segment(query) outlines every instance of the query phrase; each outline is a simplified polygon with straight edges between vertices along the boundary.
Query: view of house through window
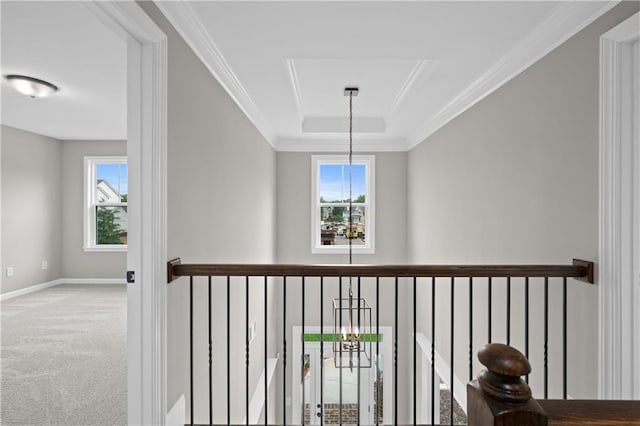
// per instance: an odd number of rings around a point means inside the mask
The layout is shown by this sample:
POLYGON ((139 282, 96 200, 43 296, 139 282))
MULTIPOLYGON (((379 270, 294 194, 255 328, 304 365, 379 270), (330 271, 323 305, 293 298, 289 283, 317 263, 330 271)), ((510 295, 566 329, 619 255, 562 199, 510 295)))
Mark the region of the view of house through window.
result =
POLYGON ((128 172, 126 157, 87 157, 86 162, 87 207, 85 221, 86 241, 85 248, 93 249, 110 248, 125 248, 127 244, 127 212, 128 190, 128 172))
POLYGON ((350 242, 355 249, 373 249, 373 217, 372 213, 373 201, 373 185, 372 178, 373 156, 354 156, 351 167, 346 157, 314 156, 315 183, 314 188, 314 244, 315 252, 324 249, 331 251, 341 247, 348 247, 350 242), (348 210, 351 201, 351 211, 348 210))

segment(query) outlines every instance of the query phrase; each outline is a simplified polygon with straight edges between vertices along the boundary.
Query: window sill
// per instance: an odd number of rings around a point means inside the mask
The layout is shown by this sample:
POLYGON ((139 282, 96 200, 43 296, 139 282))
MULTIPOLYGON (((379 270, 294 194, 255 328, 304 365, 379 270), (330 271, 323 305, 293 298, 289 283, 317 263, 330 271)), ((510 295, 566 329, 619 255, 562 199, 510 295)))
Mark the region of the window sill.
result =
POLYGON ((87 252, 127 252, 127 247, 126 245, 123 245, 119 246, 97 246, 83 247, 84 251, 87 252))
MULTIPOLYGON (((317 246, 311 248, 312 254, 349 254, 349 246, 317 246)), ((352 254, 375 254, 375 247, 352 246, 352 254)))

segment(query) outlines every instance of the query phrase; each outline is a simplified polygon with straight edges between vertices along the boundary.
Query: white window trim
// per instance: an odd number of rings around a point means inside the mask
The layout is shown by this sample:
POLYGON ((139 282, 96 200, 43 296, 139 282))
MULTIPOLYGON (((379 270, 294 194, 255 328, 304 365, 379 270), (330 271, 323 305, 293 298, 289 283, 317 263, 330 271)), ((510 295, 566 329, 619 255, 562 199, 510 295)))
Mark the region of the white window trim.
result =
MULTIPOLYGON (((320 227, 320 208, 318 190, 320 165, 325 164, 348 164, 348 157, 345 155, 312 155, 311 212, 311 252, 314 254, 347 254, 349 250, 348 246, 335 246, 321 245, 319 229, 320 227)), ((362 164, 366 165, 366 177, 367 193, 365 197, 367 207, 366 212, 365 234, 366 240, 364 246, 352 246, 353 254, 371 254, 375 253, 375 155, 353 155, 352 160, 353 164, 362 164)))
MULTIPOLYGON (((83 248, 85 252, 127 252, 127 245, 99 245, 95 243, 96 239, 96 213, 93 201, 95 199, 96 187, 95 183, 97 178, 96 173, 96 164, 127 164, 127 156, 84 156, 84 236, 83 234, 84 241, 83 248)), ((120 202, 111 204, 103 204, 106 206, 121 206, 120 202)))

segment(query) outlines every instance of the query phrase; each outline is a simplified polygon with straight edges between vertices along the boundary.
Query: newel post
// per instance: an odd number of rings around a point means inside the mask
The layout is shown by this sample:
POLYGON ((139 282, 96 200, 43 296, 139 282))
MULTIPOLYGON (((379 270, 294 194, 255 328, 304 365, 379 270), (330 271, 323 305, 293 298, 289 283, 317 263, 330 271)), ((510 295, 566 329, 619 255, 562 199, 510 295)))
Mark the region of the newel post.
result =
POLYGON ((531 389, 520 377, 530 373, 531 369, 529 362, 521 352, 507 345, 494 343, 484 346, 478 353, 478 359, 487 369, 482 371, 477 379, 467 385, 468 426, 505 426, 509 425, 518 426, 528 425, 535 426, 547 425, 547 418, 544 411, 531 395, 531 389))

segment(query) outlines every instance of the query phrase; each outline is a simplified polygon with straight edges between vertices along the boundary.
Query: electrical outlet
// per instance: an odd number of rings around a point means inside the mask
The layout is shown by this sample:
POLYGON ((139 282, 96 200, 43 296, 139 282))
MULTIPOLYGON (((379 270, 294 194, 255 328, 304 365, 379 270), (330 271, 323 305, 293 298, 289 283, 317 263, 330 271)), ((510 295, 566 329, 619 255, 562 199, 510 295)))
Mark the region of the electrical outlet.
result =
POLYGON ((13 277, 14 275, 14 268, 12 267, 7 267, 6 272, 6 276, 9 277, 13 277))
POLYGON ((44 260, 41 263, 41 269, 44 270, 48 269, 48 261, 44 260))

